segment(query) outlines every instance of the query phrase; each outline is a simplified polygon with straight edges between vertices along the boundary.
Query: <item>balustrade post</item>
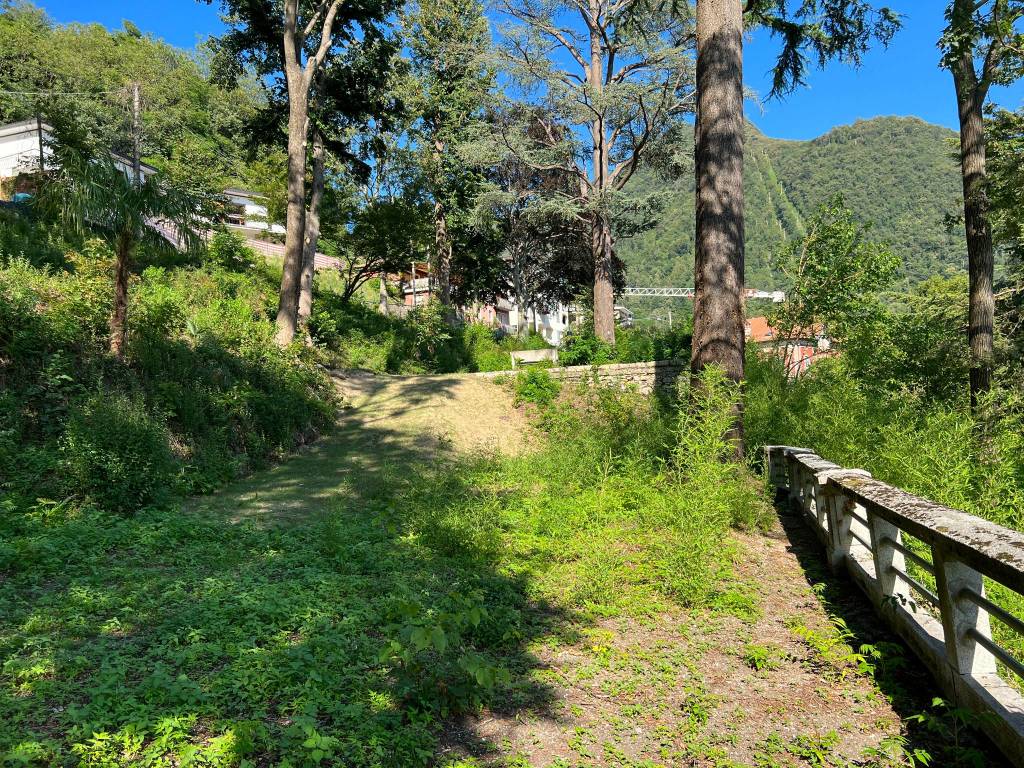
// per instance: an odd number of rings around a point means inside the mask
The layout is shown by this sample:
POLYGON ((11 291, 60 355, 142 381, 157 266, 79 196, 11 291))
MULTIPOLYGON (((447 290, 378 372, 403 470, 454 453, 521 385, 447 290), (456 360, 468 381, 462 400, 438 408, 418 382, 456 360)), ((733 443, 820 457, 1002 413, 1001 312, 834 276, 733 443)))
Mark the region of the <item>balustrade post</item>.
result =
POLYGON ((905 605, 910 599, 910 589, 908 584, 895 571, 907 572, 904 554, 892 546, 893 542, 900 544, 902 538, 900 529, 865 507, 872 547, 872 554, 876 577, 882 597, 893 597, 898 599, 905 605))
POLYGON ((834 573, 842 569, 849 554, 852 538, 850 534, 852 519, 848 512, 853 508, 853 501, 827 483, 823 488, 825 506, 828 519, 828 528, 830 545, 828 550, 829 564, 834 573))
POLYGON ((764 450, 765 452, 765 458, 768 470, 768 480, 772 487, 777 491, 782 489, 784 483, 788 481, 786 470, 786 460, 784 452, 778 446, 766 446, 764 450))
POLYGON ((940 546, 932 546, 932 554, 936 577, 947 659, 953 670, 962 675, 997 674, 995 657, 972 636, 972 631, 991 640, 991 631, 989 614, 971 601, 960 596, 963 591, 969 591, 984 597, 984 581, 981 573, 955 557, 940 546))
POLYGON ((789 482, 789 497, 791 501, 795 502, 799 501, 802 489, 801 466, 793 457, 786 456, 786 459, 789 482))

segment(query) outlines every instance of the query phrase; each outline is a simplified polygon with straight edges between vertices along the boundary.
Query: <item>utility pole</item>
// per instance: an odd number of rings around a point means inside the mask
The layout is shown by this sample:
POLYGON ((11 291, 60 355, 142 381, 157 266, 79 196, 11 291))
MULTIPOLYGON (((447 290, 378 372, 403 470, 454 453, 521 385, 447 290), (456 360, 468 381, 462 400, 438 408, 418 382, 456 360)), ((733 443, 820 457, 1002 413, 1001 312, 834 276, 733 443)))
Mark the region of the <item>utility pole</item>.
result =
POLYGON ((133 168, 133 179, 136 187, 141 187, 142 182, 141 165, 141 145, 142 137, 141 114, 141 91, 139 82, 135 81, 132 85, 132 95, 133 99, 132 112, 132 130, 133 152, 132 158, 133 168))
POLYGON ((672 311, 670 306, 668 312, 668 320, 669 330, 671 331, 673 327, 672 311))
POLYGON ((44 148, 43 133, 40 113, 37 110, 36 114, 36 118, 39 152, 39 157, 40 175, 45 174, 44 148))

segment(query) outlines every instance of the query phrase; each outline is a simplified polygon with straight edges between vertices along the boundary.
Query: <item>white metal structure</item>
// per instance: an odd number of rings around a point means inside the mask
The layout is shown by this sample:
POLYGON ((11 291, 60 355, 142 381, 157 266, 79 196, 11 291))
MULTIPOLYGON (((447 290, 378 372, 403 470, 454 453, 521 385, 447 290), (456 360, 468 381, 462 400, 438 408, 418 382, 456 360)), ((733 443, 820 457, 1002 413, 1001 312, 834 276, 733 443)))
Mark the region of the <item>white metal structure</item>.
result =
MULTIPOLYGON (((654 287, 644 287, 626 286, 623 295, 641 297, 677 297, 693 299, 695 295, 695 288, 654 287)), ((768 299, 775 303, 782 303, 785 299, 785 291, 769 291, 750 288, 745 288, 744 297, 750 299, 768 299)))

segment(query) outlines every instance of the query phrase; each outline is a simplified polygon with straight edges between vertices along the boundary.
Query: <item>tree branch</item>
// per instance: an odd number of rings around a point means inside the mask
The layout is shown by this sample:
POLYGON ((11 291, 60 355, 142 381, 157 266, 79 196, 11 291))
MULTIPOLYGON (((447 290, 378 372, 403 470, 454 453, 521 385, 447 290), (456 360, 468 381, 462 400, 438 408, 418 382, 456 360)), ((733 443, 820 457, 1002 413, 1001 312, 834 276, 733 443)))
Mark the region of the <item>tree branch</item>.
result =
POLYGON ((333 0, 325 16, 322 28, 320 43, 316 52, 306 64, 307 82, 311 82, 311 73, 315 74, 317 69, 321 66, 327 53, 333 45, 333 25, 343 0, 333 0))

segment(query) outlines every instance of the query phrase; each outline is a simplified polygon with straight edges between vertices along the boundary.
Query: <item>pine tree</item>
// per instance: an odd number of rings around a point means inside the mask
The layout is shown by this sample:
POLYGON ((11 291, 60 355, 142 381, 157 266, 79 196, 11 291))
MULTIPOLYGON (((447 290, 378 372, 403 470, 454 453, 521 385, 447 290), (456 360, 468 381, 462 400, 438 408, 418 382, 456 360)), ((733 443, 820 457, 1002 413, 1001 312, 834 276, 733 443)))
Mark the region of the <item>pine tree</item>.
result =
POLYGON ((409 8, 404 18, 406 42, 410 49, 413 90, 409 97, 410 106, 418 113, 417 125, 412 133, 420 149, 421 160, 433 200, 434 235, 433 272, 438 285, 440 301, 451 315, 453 243, 460 238, 456 231, 469 225, 461 216, 471 205, 470 198, 476 182, 475 173, 459 156, 458 147, 471 134, 474 124, 480 120, 495 78, 485 60, 491 40, 483 5, 477 0, 420 0, 409 8))
POLYGON ((591 257, 593 261, 593 300, 595 332, 603 341, 614 342, 615 238, 644 226, 650 201, 638 200, 624 188, 648 152, 692 105, 692 19, 688 13, 675 14, 643 3, 626 0, 503 0, 497 8, 511 22, 503 31, 503 58, 513 82, 519 85, 512 94, 523 101, 543 108, 551 117, 552 130, 558 132, 557 143, 566 146, 559 164, 576 180, 577 194, 565 202, 589 231, 591 257))

